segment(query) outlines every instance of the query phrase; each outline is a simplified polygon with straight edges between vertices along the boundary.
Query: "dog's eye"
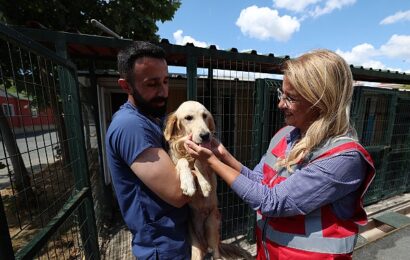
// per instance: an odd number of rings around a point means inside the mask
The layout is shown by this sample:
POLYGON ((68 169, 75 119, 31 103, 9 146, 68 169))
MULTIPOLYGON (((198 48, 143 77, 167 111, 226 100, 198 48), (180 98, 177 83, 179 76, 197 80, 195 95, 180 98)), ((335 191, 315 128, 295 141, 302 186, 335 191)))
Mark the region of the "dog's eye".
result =
POLYGON ((194 118, 190 115, 189 115, 184 118, 188 121, 190 121, 194 118))
POLYGON ((205 113, 202 115, 204 120, 205 119, 207 118, 207 114, 205 113))

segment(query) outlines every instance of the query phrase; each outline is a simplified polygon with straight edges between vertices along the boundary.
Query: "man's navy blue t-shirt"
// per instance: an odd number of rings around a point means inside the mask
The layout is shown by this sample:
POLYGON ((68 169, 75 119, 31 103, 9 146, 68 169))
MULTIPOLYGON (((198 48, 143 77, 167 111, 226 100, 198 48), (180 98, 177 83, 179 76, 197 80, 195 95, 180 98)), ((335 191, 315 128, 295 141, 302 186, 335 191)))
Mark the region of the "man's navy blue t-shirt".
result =
POLYGON ((147 187, 132 171, 130 167, 135 160, 146 148, 165 148, 165 142, 161 128, 162 124, 158 124, 144 115, 135 107, 127 101, 114 115, 106 135, 106 153, 114 187, 123 218, 133 235, 132 244, 133 254, 139 259, 190 259, 190 249, 187 223, 188 211, 187 206, 176 208, 162 200, 147 187))

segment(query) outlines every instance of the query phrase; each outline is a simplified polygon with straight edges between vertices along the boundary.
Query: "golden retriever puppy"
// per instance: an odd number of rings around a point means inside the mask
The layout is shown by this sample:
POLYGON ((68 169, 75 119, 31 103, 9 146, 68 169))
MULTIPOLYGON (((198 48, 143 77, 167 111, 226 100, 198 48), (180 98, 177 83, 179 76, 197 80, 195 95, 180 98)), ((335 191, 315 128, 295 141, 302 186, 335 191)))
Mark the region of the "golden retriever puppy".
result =
POLYGON ((190 235, 192 246, 192 260, 202 260, 210 247, 212 249, 213 259, 219 259, 223 258, 230 259, 250 259, 251 255, 244 250, 233 245, 220 243, 219 228, 220 230, 220 214, 218 209, 217 192, 216 194, 217 181, 216 176, 207 165, 202 165, 188 154, 184 147, 184 141, 188 135, 192 134, 192 141, 196 143, 210 148, 210 144, 215 130, 215 125, 213 117, 209 111, 200 103, 195 101, 186 101, 180 105, 176 111, 170 114, 166 122, 164 133, 165 138, 169 145, 169 153, 171 158, 175 164, 181 183, 181 188, 184 194, 193 198, 189 204, 191 210, 190 223, 190 235))

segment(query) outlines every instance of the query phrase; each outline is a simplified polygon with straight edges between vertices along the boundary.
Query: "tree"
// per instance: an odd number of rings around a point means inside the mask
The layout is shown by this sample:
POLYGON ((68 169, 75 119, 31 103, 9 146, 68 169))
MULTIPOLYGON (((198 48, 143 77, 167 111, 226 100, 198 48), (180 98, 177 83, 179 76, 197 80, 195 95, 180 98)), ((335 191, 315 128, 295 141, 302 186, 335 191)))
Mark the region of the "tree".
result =
MULTIPOLYGON (((16 0, 12 1, 6 0, 0 0, 0 21, 15 25, 31 25, 44 26, 48 29, 102 35, 102 31, 91 24, 90 19, 96 19, 123 37, 139 40, 156 41, 160 38, 156 34, 157 30, 156 21, 164 22, 172 19, 175 12, 180 7, 180 1, 160 0, 91 0, 73 1, 51 0, 16 0)), ((1 58, 0 67, 2 71, 1 78, 3 88, 7 89, 12 86, 16 87, 17 92, 23 91, 32 98, 32 103, 38 107, 52 107, 54 111, 60 111, 58 101, 59 94, 56 88, 53 97, 41 95, 42 83, 47 76, 43 71, 48 66, 39 62, 28 66, 24 64, 30 60, 26 53, 8 53, 6 45, 2 47, 0 53, 1 58), (31 77, 40 84, 29 84, 24 80, 17 80, 12 76, 8 76, 11 72, 12 66, 14 71, 19 71, 14 77, 31 77), (6 61, 15 55, 22 63, 17 62, 13 65, 6 61), (20 82, 25 82, 24 86, 20 86, 20 82)), ((8 153, 13 155, 12 165, 16 178, 16 189, 21 192, 24 188, 31 190, 30 178, 12 132, 5 115, 0 112, 0 129, 3 140, 11 140, 5 143, 8 153)), ((65 140, 64 133, 59 133, 60 140, 65 140)), ((60 118, 56 118, 56 123, 63 125, 60 118)), ((57 129, 65 129, 63 126, 57 129)), ((6 44, 1 41, 1 45, 6 44)))
MULTIPOLYGON (((9 117, 5 115, 2 108, 0 108, 0 139, 7 151, 13 171, 15 180, 14 185, 17 192, 17 197, 21 203, 26 198, 30 201, 35 197, 31 185, 31 181, 19 148, 16 139, 14 132, 13 132, 9 122, 9 117)), ((10 58, 13 56, 19 56, 20 54, 15 51, 13 52, 11 48, 2 41, 0 41, 0 89, 7 93, 6 89, 8 89, 14 86, 17 91, 23 91, 22 85, 17 83, 13 76, 12 76, 16 70, 12 63, 10 58)), ((20 75, 23 73, 16 73, 20 75)))
POLYGON ((90 22, 91 19, 96 19, 123 37, 138 40, 156 41, 160 38, 156 34, 158 30, 156 23, 158 21, 164 22, 172 19, 176 11, 180 6, 180 1, 164 0, 91 0, 72 1, 52 0, 16 0, 12 1, 8 0, 0 0, 0 19, 4 22, 15 25, 27 25, 35 21, 52 30, 72 31, 90 34, 102 34, 101 30, 93 26, 90 22))

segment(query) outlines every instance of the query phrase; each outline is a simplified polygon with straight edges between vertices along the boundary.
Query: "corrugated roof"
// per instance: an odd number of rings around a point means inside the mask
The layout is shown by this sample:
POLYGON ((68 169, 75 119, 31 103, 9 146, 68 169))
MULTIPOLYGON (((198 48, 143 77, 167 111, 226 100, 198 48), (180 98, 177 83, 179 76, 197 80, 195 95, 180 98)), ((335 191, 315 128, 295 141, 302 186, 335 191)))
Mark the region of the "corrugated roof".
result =
MULTIPOLYGON (((280 66, 283 61, 290 58, 289 56, 276 56, 272 53, 266 54, 258 54, 256 50, 240 52, 235 47, 225 50, 218 50, 216 46, 212 45, 206 48, 198 47, 191 43, 186 44, 185 46, 172 44, 166 39, 162 39, 158 44, 166 50, 168 64, 176 66, 187 66, 192 57, 201 57, 198 65, 206 68, 215 67, 222 61, 234 61, 236 67, 243 71, 252 71, 256 64, 258 68, 257 72, 281 74, 280 66)), ((15 29, 41 43, 52 48, 59 44, 66 44, 67 50, 70 57, 81 58, 94 59, 115 60, 117 54, 120 49, 128 45, 133 40, 127 39, 119 39, 111 37, 65 32, 59 32, 42 29, 36 29, 16 26, 15 29)), ((389 83, 410 84, 410 74, 397 71, 382 70, 351 65, 352 72, 355 80, 362 81, 389 83)))

